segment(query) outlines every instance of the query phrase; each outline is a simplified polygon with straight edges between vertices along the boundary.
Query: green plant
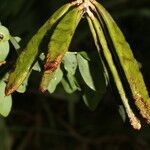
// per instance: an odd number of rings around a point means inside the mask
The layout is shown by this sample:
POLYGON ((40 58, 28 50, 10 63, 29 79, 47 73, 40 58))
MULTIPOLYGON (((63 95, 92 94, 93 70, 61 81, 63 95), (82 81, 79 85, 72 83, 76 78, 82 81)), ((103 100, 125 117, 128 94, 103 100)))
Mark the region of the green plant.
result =
POLYGON ((135 129, 140 129, 141 125, 139 120, 135 115, 129 103, 129 99, 134 100, 135 104, 144 118, 149 122, 150 120, 150 100, 140 69, 138 62, 135 59, 130 48, 118 26, 107 11, 105 10, 103 6, 94 0, 79 0, 66 4, 56 11, 31 39, 24 50, 19 56, 16 62, 15 67, 9 76, 5 92, 6 95, 10 95, 21 86, 26 87, 28 78, 32 70, 43 71, 43 75, 40 86, 40 90, 43 92, 48 89, 50 93, 54 92, 57 85, 60 81, 67 93, 71 93, 77 90, 81 91, 83 94, 83 98, 86 105, 93 110, 95 109, 106 90, 107 84, 113 80, 120 95, 123 104, 132 125, 135 129), (98 57, 93 57, 91 53, 82 52, 67 52, 72 39, 78 24, 83 16, 87 19, 97 50, 96 54, 98 57), (80 79, 79 71, 84 81, 83 83, 79 83, 78 77, 80 79), (99 70, 94 71, 94 65, 98 66, 99 70), (97 75, 99 79, 94 80, 97 75), (48 44, 48 47, 44 46, 48 44))
MULTIPOLYGON (((8 29, 0 24, 0 66, 1 66, 5 64, 6 64, 5 58, 6 59, 9 53, 10 48, 9 43, 9 39, 11 42, 14 46, 16 50, 20 48, 18 44, 18 43, 20 40, 20 38, 18 37, 12 37, 10 34, 8 29)), ((12 100, 11 96, 5 96, 5 88, 6 84, 5 81, 7 74, 6 74, 0 82, 0 87, 1 93, 0 98, 1 96, 0 101, 0 114, 4 116, 7 116, 9 113, 11 109, 12 104, 12 100)), ((1 72, 3 72, 4 68, 2 68, 1 72)))

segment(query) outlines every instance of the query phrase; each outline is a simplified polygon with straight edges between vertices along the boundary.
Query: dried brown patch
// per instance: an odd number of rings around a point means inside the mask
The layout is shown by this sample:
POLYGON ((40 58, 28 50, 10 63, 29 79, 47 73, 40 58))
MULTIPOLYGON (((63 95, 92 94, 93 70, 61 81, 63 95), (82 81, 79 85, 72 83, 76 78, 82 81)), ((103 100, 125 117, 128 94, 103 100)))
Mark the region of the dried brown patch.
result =
POLYGON ((140 120, 134 115, 136 114, 130 114, 129 117, 130 122, 133 128, 137 130, 140 130, 141 129, 141 125, 140 120))
POLYGON ((133 78, 130 78, 131 83, 134 91, 134 95, 133 98, 135 101, 136 106, 137 106, 140 111, 140 112, 144 119, 145 118, 149 124, 150 122, 150 111, 148 103, 145 101, 137 89, 136 83, 135 82, 133 78))
POLYGON ((55 60, 51 61, 51 58, 49 54, 48 53, 46 60, 46 62, 44 66, 44 70, 49 72, 49 71, 53 72, 54 71, 58 68, 60 64, 62 59, 62 55, 59 55, 55 60))
POLYGON ((13 92, 17 90, 17 87, 15 85, 11 84, 8 88, 6 85, 5 91, 5 95, 8 96, 12 94, 13 92))
POLYGON ((126 62, 130 62, 128 61, 132 62, 133 60, 125 56, 122 56, 123 61, 126 62))
POLYGON ((134 96, 135 104, 139 107, 140 111, 140 112, 144 119, 145 118, 149 124, 150 122, 150 113, 148 104, 145 102, 141 96, 142 95, 136 94, 138 95, 134 96))

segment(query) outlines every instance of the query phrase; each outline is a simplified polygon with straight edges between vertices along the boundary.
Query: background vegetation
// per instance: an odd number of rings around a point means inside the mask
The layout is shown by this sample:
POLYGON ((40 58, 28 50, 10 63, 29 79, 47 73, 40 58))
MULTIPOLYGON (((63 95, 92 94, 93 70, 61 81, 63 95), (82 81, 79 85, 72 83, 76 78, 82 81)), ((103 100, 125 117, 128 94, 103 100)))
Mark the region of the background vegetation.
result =
MULTIPOLYGON (((108 150, 127 150, 150 150, 150 126, 143 123, 143 127, 141 131, 138 132, 132 129, 128 122, 128 120, 124 123, 118 112, 120 102, 116 95, 115 91, 110 87, 107 88, 107 92, 103 98, 95 111, 90 111, 83 103, 80 93, 75 93, 70 95, 65 93, 60 84, 55 93, 51 95, 48 93, 42 94, 38 92, 37 87, 38 75, 35 71, 34 76, 35 77, 30 79, 30 84, 25 94, 13 93, 13 107, 10 115, 6 118, 0 118, 0 150, 56 150, 108 150)), ((149 0, 101 0, 101 2, 109 11, 115 19, 124 33, 132 48, 137 59, 142 65, 142 69, 148 89, 150 89, 150 71, 149 67, 150 63, 150 44, 150 4, 149 0)), ((22 38, 21 45, 23 48, 28 41, 39 27, 44 23, 55 10, 68 1, 64 0, 47 0, 43 1, 37 0, 0 0, 0 20, 4 26, 7 26, 13 36, 18 36, 22 38)), ((80 26, 70 49, 74 51, 81 51, 79 50, 92 51, 95 49, 93 41, 91 39, 91 35, 85 23, 84 24, 84 17, 82 23, 80 26)))

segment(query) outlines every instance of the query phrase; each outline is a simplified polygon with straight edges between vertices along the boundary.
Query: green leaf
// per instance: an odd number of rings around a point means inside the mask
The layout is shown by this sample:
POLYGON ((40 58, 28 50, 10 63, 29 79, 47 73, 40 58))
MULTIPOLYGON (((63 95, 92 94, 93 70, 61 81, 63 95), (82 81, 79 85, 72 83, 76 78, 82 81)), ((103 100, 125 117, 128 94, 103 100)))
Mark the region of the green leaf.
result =
POLYGON ((70 94, 74 92, 74 89, 73 91, 69 84, 67 80, 64 78, 62 78, 61 82, 65 91, 70 94))
POLYGON ((20 42, 21 38, 17 37, 14 37, 10 36, 10 41, 16 50, 17 50, 21 47, 20 46, 18 43, 20 42))
POLYGON ((3 43, 7 42, 10 38, 10 34, 8 29, 4 26, 0 25, 0 44, 3 43))
POLYGON ((60 81, 62 80, 63 74, 62 70, 59 68, 55 71, 55 72, 53 77, 49 83, 48 90, 50 93, 53 93, 55 90, 60 81))
POLYGON ((64 63, 64 67, 67 72, 73 75, 75 74, 77 67, 77 58, 75 53, 73 52, 67 52, 64 56, 64 57, 62 62, 64 63))
POLYGON ((41 68, 40 64, 41 60, 43 62, 45 59, 45 54, 43 53, 42 52, 39 56, 39 58, 36 62, 32 68, 32 69, 36 71, 41 72, 41 68))
POLYGON ((87 80, 88 84, 86 83, 88 86, 86 86, 84 85, 83 97, 84 103, 85 101, 86 106, 92 110, 95 110, 99 103, 106 91, 106 82, 104 77, 102 64, 99 57, 97 52, 88 53, 84 52, 79 52, 77 56, 77 57, 79 60, 81 59, 82 61, 78 61, 82 64, 79 64, 79 69, 81 74, 84 80, 84 77, 87 80), (94 85, 95 90, 89 87, 89 78, 83 76, 87 75, 90 76, 90 79, 92 83, 92 85, 94 85), (81 54, 85 54, 83 55, 87 57, 85 58, 86 57, 83 58, 81 54), (81 69, 80 66, 80 65, 82 65, 81 69), (88 72, 88 73, 85 72, 89 71, 88 72), (85 65, 86 63, 86 67, 85 65), (87 58, 89 59, 86 59, 87 58))
POLYGON ((87 87, 86 86, 84 90, 83 97, 82 95, 85 104, 89 109, 94 110, 96 109, 100 101, 104 95, 103 89, 102 91, 94 91, 87 87))
POLYGON ((87 85, 93 90, 96 91, 96 90, 98 91, 100 90, 104 92, 105 94, 107 84, 106 80, 104 76, 104 71, 102 63, 99 57, 98 52, 95 52, 97 51, 90 53, 92 52, 89 52, 87 53, 82 51, 78 53, 77 57, 79 69, 80 72, 82 77, 87 85), (86 55, 88 59, 83 58, 82 55, 82 54, 86 55), (93 88, 90 87, 92 86, 93 88))
POLYGON ((89 61, 90 61, 90 57, 89 56, 85 51, 82 51, 78 53, 85 59, 89 61))
POLYGON ((13 36, 13 37, 16 41, 18 44, 21 40, 21 38, 17 36, 13 36))
POLYGON ((0 95, 0 114, 5 117, 8 116, 8 115, 10 112, 12 105, 12 100, 11 96, 5 96, 5 88, 6 84, 2 81, 0 83, 0 92, 1 90, 0 95))
POLYGON ((9 42, 8 41, 0 43, 0 62, 5 60, 9 52, 9 42))
POLYGON ((88 86, 93 90, 96 90, 95 87, 92 76, 91 71, 89 65, 89 61, 83 57, 78 52, 77 56, 78 66, 79 66, 79 70, 83 79, 88 86))
POLYGON ((37 61, 34 65, 32 69, 36 71, 41 72, 41 68, 39 62, 37 61))
POLYGON ((74 75, 68 73, 66 76, 64 76, 61 82, 63 86, 65 91, 70 94, 76 91, 77 90, 81 90, 78 83, 77 82, 75 77, 74 76, 74 75))
POLYGON ((24 93, 26 91, 28 83, 28 77, 19 87, 16 91, 20 93, 24 93))
POLYGON ((67 78, 69 82, 70 86, 73 90, 73 91, 80 90, 80 88, 78 82, 76 80, 75 76, 69 73, 67 73, 67 78))
POLYGON ((40 59, 40 60, 44 61, 45 59, 45 54, 43 53, 41 53, 39 57, 40 59))
POLYGON ((126 113, 124 108, 123 105, 119 105, 119 110, 118 110, 121 117, 124 123, 126 120, 126 113))

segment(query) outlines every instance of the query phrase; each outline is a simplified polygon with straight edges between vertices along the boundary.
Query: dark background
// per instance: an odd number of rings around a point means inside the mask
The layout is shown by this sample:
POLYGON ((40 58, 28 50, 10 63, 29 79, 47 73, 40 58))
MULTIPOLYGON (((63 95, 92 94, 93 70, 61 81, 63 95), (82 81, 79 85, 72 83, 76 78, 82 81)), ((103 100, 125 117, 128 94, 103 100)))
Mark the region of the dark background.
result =
MULTIPOLYGON (((17 93, 13 94, 13 107, 9 117, 2 120, 0 124, 3 124, 3 130, 0 131, 0 144, 8 145, 1 149, 4 150, 111 150, 150 150, 150 127, 143 120, 142 125, 142 129, 139 131, 135 131, 129 124, 128 120, 124 123, 118 112, 118 101, 109 87, 107 92, 95 111, 90 111, 84 104, 79 93, 78 92, 71 95, 66 94, 60 85, 55 93, 51 95, 47 93, 41 95, 37 90, 36 83, 38 79, 38 75, 35 73, 33 78, 26 93, 22 94, 17 93)), ((149 91, 150 88, 150 68, 149 70, 150 62, 150 0, 101 0, 101 2, 107 9, 115 19, 125 35, 132 48, 136 58, 142 65, 142 71, 149 91)), ((0 20, 4 26, 8 27, 12 35, 16 35, 22 38, 22 42, 21 43, 22 47, 26 45, 27 41, 32 37, 35 32, 52 14, 55 10, 68 1, 64 0, 0 0, 0 20)), ((90 51, 95 48, 88 28, 84 23, 84 17, 81 24, 78 28, 78 33, 72 44, 71 49, 73 51, 78 51, 83 50, 90 51)))

